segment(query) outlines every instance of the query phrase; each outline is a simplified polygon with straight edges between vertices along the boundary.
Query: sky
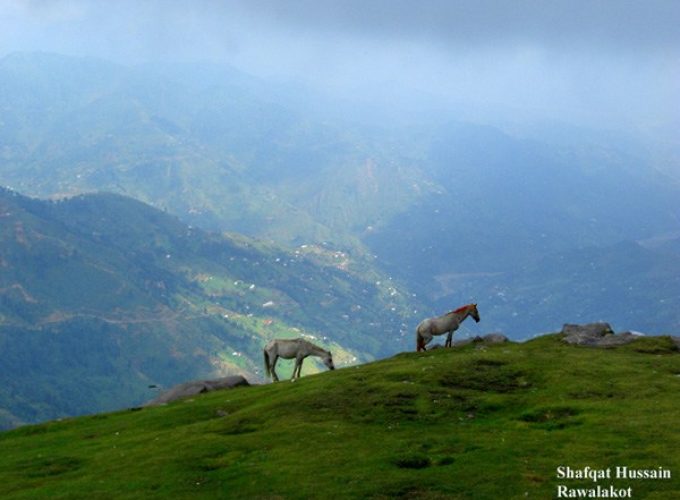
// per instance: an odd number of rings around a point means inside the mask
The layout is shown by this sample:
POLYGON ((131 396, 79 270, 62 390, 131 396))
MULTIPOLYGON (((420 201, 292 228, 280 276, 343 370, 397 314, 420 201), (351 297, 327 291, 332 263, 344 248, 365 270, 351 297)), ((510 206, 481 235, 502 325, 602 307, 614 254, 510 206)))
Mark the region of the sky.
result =
POLYGON ((119 0, 112 2, 85 0, 0 0, 0 56, 17 51, 37 50, 83 56, 93 56, 129 64, 151 61, 203 61, 229 64, 254 75, 279 81, 299 82, 340 97, 355 96, 398 106, 411 102, 427 101, 445 107, 460 106, 530 119, 561 119, 568 122, 608 127, 635 128, 672 127, 680 122, 680 0, 335 0, 119 0))

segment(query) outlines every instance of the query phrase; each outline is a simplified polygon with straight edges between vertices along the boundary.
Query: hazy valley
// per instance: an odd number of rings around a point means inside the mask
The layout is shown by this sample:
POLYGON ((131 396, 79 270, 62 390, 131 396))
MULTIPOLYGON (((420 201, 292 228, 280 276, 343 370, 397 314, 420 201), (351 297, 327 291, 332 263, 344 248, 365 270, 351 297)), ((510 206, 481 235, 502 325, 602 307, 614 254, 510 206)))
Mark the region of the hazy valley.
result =
POLYGON ((636 330, 652 334, 680 332, 680 186, 669 163, 624 136, 555 124, 546 130, 474 123, 452 111, 415 114, 413 120, 390 120, 384 110, 354 109, 302 88, 266 82, 224 66, 155 64, 124 66, 99 60, 40 53, 17 53, 0 59, 0 183, 14 189, 2 191, 0 322, 5 425, 134 404, 151 396, 148 385, 166 385, 192 378, 236 372, 258 378, 262 344, 274 335, 310 334, 335 351, 341 364, 363 361, 413 348, 413 329, 421 318, 477 301, 483 322, 460 330, 459 337, 498 330, 515 339, 559 329, 564 322, 610 321, 618 330, 636 330))
MULTIPOLYGON (((241 237, 207 233, 137 201, 114 194, 86 195, 59 202, 34 200, 1 189, 0 312, 2 348, 0 354, 2 426, 140 404, 156 395, 148 386, 166 387, 194 378, 217 377, 240 372, 254 382, 262 379, 262 347, 271 337, 304 337, 333 350, 338 366, 369 360, 405 347, 406 320, 410 312, 402 291, 386 277, 369 270, 353 270, 347 256, 320 246, 290 250, 241 237)), ((313 360, 305 370, 315 372, 313 360)))

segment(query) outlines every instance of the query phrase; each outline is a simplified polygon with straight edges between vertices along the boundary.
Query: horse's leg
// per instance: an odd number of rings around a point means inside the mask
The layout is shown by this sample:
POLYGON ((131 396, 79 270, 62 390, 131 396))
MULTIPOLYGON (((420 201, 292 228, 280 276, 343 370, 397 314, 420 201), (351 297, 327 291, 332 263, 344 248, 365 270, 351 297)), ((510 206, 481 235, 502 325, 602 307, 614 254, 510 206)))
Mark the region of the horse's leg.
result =
POLYGON ((271 377, 271 371, 269 354, 268 354, 266 347, 263 351, 265 368, 265 373, 267 377, 271 377))
POLYGON ((452 345, 452 340, 453 332, 451 331, 449 331, 447 335, 447 338, 445 343, 445 347, 451 347, 452 345))
POLYGON ((427 350, 425 346, 432 340, 432 336, 430 332, 418 332, 417 335, 417 352, 423 351, 427 350))
POLYGON ((275 371, 275 367, 279 357, 276 353, 276 356, 275 354, 271 363, 271 371, 272 377, 274 381, 279 381, 279 379, 275 371))
POLYGON ((430 343, 433 339, 433 337, 432 333, 428 331, 423 336, 422 334, 423 339, 422 346, 422 350, 425 351, 427 350, 425 346, 430 343))
POLYGON ((301 374, 301 370, 304 359, 308 356, 306 355, 302 355, 299 360, 299 363, 297 367, 297 377, 295 378, 300 378, 301 374))
POLYGON ((299 370, 302 362, 301 358, 297 357, 295 359, 295 365, 292 373, 291 380, 293 380, 298 377, 299 377, 299 370))

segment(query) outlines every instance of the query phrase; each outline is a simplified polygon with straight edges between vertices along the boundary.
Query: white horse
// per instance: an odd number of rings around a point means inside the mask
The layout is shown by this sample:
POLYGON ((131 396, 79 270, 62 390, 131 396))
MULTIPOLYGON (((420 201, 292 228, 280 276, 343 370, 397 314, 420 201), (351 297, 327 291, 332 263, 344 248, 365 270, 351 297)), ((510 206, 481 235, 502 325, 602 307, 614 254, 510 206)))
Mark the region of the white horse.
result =
POLYGON ((463 320, 470 316, 478 323, 480 319, 476 304, 470 304, 461 307, 444 315, 437 317, 425 319, 416 327, 417 345, 417 351, 426 351, 425 346, 432 340, 433 336, 448 333, 448 335, 444 346, 449 348, 452 344, 452 338, 453 334, 459 327, 463 320))
POLYGON ((279 357, 285 359, 291 359, 295 358, 296 362, 291 379, 299 378, 303 360, 310 355, 320 357, 327 368, 334 371, 334 367, 331 352, 323 349, 301 338, 296 339, 274 339, 267 344, 264 349, 264 357, 265 367, 267 375, 272 377, 274 381, 279 381, 278 377, 275 371, 275 366, 279 357))

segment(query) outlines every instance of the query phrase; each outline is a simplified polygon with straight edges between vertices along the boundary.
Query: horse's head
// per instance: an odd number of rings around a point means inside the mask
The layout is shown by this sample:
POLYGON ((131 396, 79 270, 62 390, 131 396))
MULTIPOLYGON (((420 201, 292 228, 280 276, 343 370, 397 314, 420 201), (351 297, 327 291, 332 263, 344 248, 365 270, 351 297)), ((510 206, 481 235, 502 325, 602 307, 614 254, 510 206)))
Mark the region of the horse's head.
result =
POLYGON ((330 351, 327 351, 327 355, 322 358, 323 362, 328 369, 333 370, 334 370, 334 366, 332 358, 332 355, 330 351))
POLYGON ((478 323, 480 319, 479 313, 477 309, 477 304, 471 304, 469 307, 468 312, 471 317, 478 323))

